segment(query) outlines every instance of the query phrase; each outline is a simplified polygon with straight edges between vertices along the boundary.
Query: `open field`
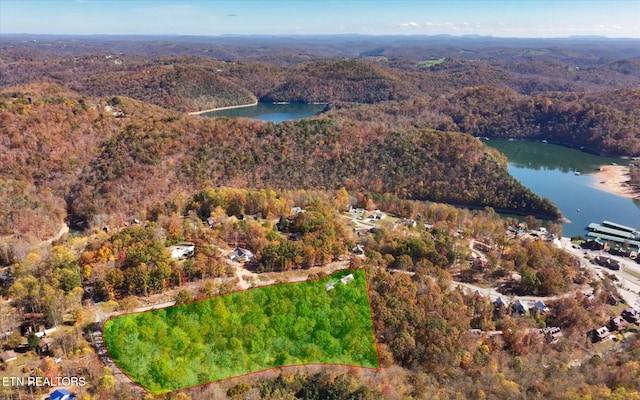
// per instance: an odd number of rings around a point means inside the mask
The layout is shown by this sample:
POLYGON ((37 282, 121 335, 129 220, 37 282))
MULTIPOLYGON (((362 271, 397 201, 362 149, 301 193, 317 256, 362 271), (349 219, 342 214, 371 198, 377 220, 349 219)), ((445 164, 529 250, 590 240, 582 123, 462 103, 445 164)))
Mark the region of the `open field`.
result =
POLYGON ((318 280, 261 287, 220 296, 172 307, 110 318, 104 325, 103 336, 108 351, 118 367, 134 381, 153 394, 159 394, 281 366, 312 364, 336 364, 375 368, 379 367, 377 352, 364 270, 345 270, 318 280), (340 279, 352 274, 354 279, 344 284, 340 279), (331 284, 333 289, 327 290, 326 284, 331 284))
POLYGON ((439 59, 434 59, 421 61, 418 63, 420 66, 429 68, 430 67, 441 64, 445 61, 445 58, 437 58, 439 59))

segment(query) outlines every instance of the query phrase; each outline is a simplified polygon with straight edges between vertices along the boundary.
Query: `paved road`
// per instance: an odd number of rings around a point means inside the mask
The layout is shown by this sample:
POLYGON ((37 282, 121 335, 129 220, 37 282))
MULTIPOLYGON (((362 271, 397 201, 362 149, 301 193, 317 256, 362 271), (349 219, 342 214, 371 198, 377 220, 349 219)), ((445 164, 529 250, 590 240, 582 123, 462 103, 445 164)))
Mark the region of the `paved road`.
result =
MULTIPOLYGON (((482 287, 467 283, 455 281, 451 281, 451 287, 458 287, 464 290, 472 292, 477 292, 493 301, 494 301, 499 297, 507 298, 512 297, 519 299, 524 302, 531 303, 538 301, 546 302, 563 298, 571 297, 575 295, 575 291, 571 291, 560 295, 550 296, 517 296, 505 295, 498 292, 498 287, 482 287)), ((593 288, 587 285, 585 285, 579 289, 579 291, 588 295, 592 294, 593 288)), ((415 272, 406 271, 394 269, 389 269, 390 272, 399 273, 410 275, 415 275, 415 272)))
MULTIPOLYGON (((550 296, 523 296, 505 295, 498 292, 498 287, 492 287, 488 288, 484 287, 480 287, 472 284, 461 282, 453 281, 452 286, 458 287, 473 292, 477 292, 493 301, 494 301, 499 297, 505 298, 512 297, 528 303, 534 303, 539 300, 543 302, 557 300, 563 298, 571 297, 575 296, 575 291, 571 291, 560 295, 550 296)), ((577 289, 584 294, 589 295, 593 293, 593 288, 587 285, 577 289)))
MULTIPOLYGON (((122 373, 108 354, 104 342, 101 330, 103 324, 109 317, 124 313, 122 312, 111 312, 107 313, 103 312, 99 304, 94 306, 95 308, 95 328, 90 336, 98 356, 103 363, 110 368, 114 376, 118 382, 131 384, 131 387, 136 391, 143 393, 145 392, 128 377, 122 373)), ((136 308, 133 312, 141 312, 150 310, 156 308, 164 308, 175 304, 175 302, 168 302, 155 305, 136 308)))

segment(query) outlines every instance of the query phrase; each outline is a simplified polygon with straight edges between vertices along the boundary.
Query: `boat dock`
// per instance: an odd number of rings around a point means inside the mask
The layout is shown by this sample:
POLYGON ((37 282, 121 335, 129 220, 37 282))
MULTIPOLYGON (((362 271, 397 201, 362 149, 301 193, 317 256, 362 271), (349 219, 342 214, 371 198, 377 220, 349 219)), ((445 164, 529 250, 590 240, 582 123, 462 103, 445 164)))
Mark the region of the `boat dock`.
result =
POLYGON ((623 225, 608 221, 604 221, 600 224, 596 223, 589 224, 588 229, 589 231, 586 236, 588 242, 595 242, 597 243, 608 242, 611 247, 616 248, 621 248, 623 247, 631 251, 637 252, 640 247, 640 231, 628 226, 623 225))

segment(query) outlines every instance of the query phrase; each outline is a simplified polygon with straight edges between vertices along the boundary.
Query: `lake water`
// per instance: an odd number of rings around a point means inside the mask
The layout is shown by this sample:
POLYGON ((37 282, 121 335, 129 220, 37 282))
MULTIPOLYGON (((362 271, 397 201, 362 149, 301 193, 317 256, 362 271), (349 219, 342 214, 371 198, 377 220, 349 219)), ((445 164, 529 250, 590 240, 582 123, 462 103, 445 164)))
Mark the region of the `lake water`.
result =
POLYGON ((585 235, 588 223, 608 220, 640 229, 640 202, 609 193, 592 186, 596 179, 593 174, 600 166, 615 163, 619 165, 628 165, 628 160, 595 156, 578 150, 555 145, 538 142, 498 140, 492 139, 483 143, 497 149, 509 158, 509 173, 536 193, 553 201, 571 222, 563 224, 563 236, 585 235), (574 173, 580 171, 579 176, 574 173))
MULTIPOLYGON (((640 202, 612 194, 594 187, 593 183, 596 179, 593 174, 600 166, 615 163, 619 165, 628 165, 627 160, 597 156, 566 147, 538 142, 492 139, 483 143, 500 151, 509 158, 509 173, 537 194, 550 199, 559 207, 562 214, 572 222, 563 224, 563 236, 585 235, 588 223, 608 220, 631 226, 640 229, 640 202), (576 170, 581 175, 575 175, 576 170)), ((206 117, 224 116, 229 117, 243 117, 277 123, 288 120, 311 117, 324 109, 325 105, 291 103, 287 104, 260 103, 256 106, 224 110, 201 114, 206 117)))
POLYGON ((325 104, 313 104, 291 103, 286 104, 258 103, 256 106, 237 108, 210 112, 202 114, 202 116, 209 117, 243 117, 277 123, 289 120, 307 118, 317 114, 324 110, 325 104))

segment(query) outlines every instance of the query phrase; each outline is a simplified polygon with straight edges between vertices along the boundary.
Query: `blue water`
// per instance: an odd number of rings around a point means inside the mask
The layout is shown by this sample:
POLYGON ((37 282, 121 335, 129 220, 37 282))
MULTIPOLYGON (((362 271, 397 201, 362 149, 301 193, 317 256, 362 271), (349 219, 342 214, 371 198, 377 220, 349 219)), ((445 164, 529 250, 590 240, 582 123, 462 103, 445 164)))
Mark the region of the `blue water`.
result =
POLYGON ((297 103, 285 104, 259 103, 255 106, 238 108, 211 112, 202 114, 205 117, 242 117, 277 123, 289 120, 307 118, 324 111, 325 105, 319 104, 305 104, 297 103))
POLYGON ((621 165, 628 164, 628 160, 600 157, 565 147, 534 142, 498 140, 491 140, 484 143, 503 152, 509 159, 508 172, 525 185, 541 196, 551 199, 571 222, 563 224, 563 236, 585 235, 588 223, 609 220, 640 229, 640 202, 601 190, 594 186, 597 179, 593 174, 599 166, 614 163, 621 165), (581 175, 575 175, 575 171, 579 171, 581 175))

